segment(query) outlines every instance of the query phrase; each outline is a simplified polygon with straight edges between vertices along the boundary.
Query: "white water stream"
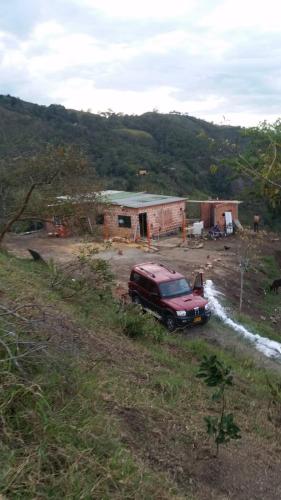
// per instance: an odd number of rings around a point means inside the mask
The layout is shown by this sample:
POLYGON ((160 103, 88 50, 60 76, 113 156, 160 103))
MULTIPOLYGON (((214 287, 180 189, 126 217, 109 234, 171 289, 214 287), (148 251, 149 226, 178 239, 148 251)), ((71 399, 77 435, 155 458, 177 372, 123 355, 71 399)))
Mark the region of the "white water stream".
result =
POLYGON ((281 362, 281 343, 271 340, 267 338, 251 332, 241 324, 236 322, 230 318, 229 318, 225 309, 221 304, 218 299, 218 297, 224 295, 217 290, 211 280, 207 280, 204 289, 205 295, 208 300, 210 306, 213 314, 218 317, 221 321, 241 335, 252 343, 253 343, 257 350, 261 352, 266 356, 270 358, 278 358, 281 362))

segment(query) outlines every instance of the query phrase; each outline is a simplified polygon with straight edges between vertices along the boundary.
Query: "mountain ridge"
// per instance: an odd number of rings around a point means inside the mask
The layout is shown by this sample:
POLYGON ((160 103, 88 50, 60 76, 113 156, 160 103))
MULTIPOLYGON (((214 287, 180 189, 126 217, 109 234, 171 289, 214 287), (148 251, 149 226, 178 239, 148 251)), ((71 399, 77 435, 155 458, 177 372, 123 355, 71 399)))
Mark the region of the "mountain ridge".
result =
POLYGON ((186 195, 195 194, 206 196, 231 196, 235 194, 235 174, 225 162, 225 158, 231 158, 244 146, 243 128, 229 125, 218 125, 184 114, 173 112, 165 114, 154 111, 138 115, 129 115, 110 112, 95 114, 90 112, 67 109, 61 105, 53 104, 46 106, 28 102, 9 95, 0 95, 0 158, 12 155, 33 155, 49 144, 75 144, 80 147, 106 188, 132 190, 151 190, 168 194, 186 195), (147 170, 148 176, 141 178, 138 174, 138 170, 147 170), (220 168, 210 168, 215 165, 220 168))

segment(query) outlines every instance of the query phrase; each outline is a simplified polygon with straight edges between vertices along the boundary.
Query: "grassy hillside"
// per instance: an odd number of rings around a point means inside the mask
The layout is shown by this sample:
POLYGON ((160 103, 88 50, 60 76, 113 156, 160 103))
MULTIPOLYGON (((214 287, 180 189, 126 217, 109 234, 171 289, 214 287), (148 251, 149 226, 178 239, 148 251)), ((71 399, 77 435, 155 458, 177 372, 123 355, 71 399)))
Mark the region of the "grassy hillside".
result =
MULTIPOLYGON (((53 268, 0 253, 0 366, 1 382, 0 409, 1 413, 0 490, 7 498, 73 498, 184 499, 264 498, 271 499, 280 498, 280 425, 273 406, 270 421, 268 417, 269 392, 264 369, 256 367, 252 360, 231 351, 222 351, 200 339, 200 334, 169 336, 156 324, 134 312, 122 308, 113 299, 109 290, 87 289, 86 294, 75 293, 75 281, 61 287, 53 268), (235 385, 228 397, 228 409, 234 412, 242 433, 242 439, 222 449, 218 459, 211 457, 212 444, 207 440, 203 417, 216 411, 208 390, 196 376, 203 354, 216 354, 233 367, 235 385), (127 335, 136 333, 140 336, 133 338, 127 335)), ((223 334, 228 334, 213 320, 209 328, 216 328, 223 334)), ((273 382, 277 376, 268 372, 268 376, 273 382)), ((108 271, 100 264, 99 272, 108 271)))
POLYGON ((1 95, 0 100, 0 157, 23 155, 31 155, 48 144, 78 144, 89 158, 91 165, 103 180, 105 187, 132 190, 146 190, 183 195, 190 194, 224 196, 231 196, 237 187, 233 180, 233 172, 226 166, 222 164, 222 160, 232 155, 243 146, 243 140, 239 127, 219 126, 189 116, 172 113, 166 115, 155 112, 146 113, 140 116, 133 116, 111 113, 97 114, 68 110, 59 105, 41 106, 25 102, 14 97, 1 95), (149 175, 144 178, 137 177, 138 169, 148 169, 149 175), (216 173, 211 173, 209 167, 214 164, 221 167, 216 173))

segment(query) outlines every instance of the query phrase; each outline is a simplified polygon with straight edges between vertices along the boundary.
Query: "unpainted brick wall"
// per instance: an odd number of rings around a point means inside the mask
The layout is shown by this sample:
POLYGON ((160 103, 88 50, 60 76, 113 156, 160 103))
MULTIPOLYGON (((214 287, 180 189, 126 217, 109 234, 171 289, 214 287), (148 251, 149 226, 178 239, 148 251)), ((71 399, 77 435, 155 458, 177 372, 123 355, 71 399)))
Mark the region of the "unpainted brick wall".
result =
POLYGON ((238 205, 230 202, 228 203, 223 203, 216 205, 215 210, 215 224, 217 224, 222 228, 224 228, 225 223, 225 219, 223 215, 226 212, 231 212, 232 214, 232 218, 233 220, 238 219, 238 205))
POLYGON ((208 228, 211 227, 212 223, 211 222, 211 204, 206 202, 207 203, 202 203, 200 206, 201 219, 204 223, 204 228, 208 228))
POLYGON ((226 211, 232 212, 232 216, 233 220, 238 219, 238 204, 230 202, 223 203, 210 203, 206 202, 201 204, 201 218, 204 222, 204 228, 206 229, 212 226, 218 224, 223 230, 225 222, 223 215, 226 211), (212 216, 211 218, 212 208, 214 211, 214 219, 212 225, 212 216))
POLYGON ((183 201, 172 203, 138 209, 115 206, 110 207, 106 212, 105 216, 104 233, 105 238, 117 236, 133 239, 139 236, 139 214, 143 213, 147 213, 147 225, 149 225, 150 235, 152 237, 157 237, 158 235, 165 234, 182 227, 185 208, 185 202, 183 201), (118 226, 118 215, 131 216, 131 228, 123 228, 118 226))

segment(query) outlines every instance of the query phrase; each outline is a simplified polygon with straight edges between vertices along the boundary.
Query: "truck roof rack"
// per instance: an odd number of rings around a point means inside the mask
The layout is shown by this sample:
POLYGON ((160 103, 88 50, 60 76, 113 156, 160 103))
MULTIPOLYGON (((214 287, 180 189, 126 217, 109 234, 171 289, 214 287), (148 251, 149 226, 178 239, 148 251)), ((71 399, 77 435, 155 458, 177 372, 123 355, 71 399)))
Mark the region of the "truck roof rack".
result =
POLYGON ((176 271, 161 263, 157 265, 161 266, 159 267, 162 267, 167 270, 173 274, 176 274, 176 271))
POLYGON ((156 277, 155 274, 147 270, 142 267, 138 268, 152 277, 154 278, 156 277))

